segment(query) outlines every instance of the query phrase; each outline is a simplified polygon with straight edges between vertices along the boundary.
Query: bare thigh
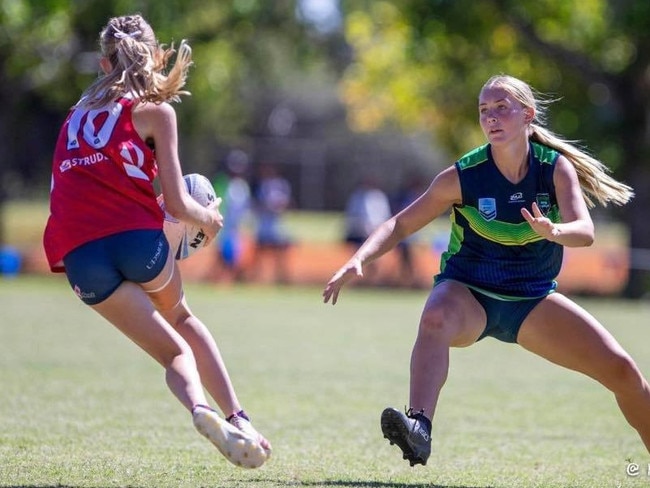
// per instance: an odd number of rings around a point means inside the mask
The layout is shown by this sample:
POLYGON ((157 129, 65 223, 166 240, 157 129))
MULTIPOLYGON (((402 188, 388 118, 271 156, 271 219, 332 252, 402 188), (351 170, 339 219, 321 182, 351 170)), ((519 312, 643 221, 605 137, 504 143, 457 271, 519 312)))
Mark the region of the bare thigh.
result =
POLYGON ((149 282, 140 284, 157 310, 164 312, 171 310, 180 304, 184 296, 183 291, 182 278, 177 264, 170 250, 167 260, 163 269, 155 279, 149 282))
POLYGON ((611 388, 616 380, 615 375, 621 362, 629 362, 629 356, 616 340, 594 317, 581 307, 560 293, 553 293, 538 304, 524 321, 518 335, 518 343, 526 349, 560 366, 584 373, 611 388))
POLYGON ((176 263, 170 251, 165 265, 157 277, 146 283, 123 282, 110 297, 93 308, 161 364, 165 365, 184 350, 188 348, 188 344, 173 326, 174 324, 165 313, 176 309, 183 300, 182 280, 176 263))
POLYGON ((463 347, 471 345, 478 339, 485 328, 487 319, 484 310, 465 285, 455 281, 449 280, 438 284, 434 287, 426 302, 422 315, 420 325, 420 330, 434 330, 438 333, 439 337, 451 346, 458 347, 463 347))
POLYGON ((140 285, 146 291, 150 300, 166 321, 187 340, 183 330, 179 328, 182 324, 185 324, 187 319, 193 315, 186 301, 183 290, 182 277, 176 261, 170 253, 164 268, 156 279, 140 285))
POLYGON ((155 309, 149 297, 139 285, 125 280, 109 298, 91 307, 100 314, 162 365, 166 366, 175 357, 188 347, 185 341, 155 309))

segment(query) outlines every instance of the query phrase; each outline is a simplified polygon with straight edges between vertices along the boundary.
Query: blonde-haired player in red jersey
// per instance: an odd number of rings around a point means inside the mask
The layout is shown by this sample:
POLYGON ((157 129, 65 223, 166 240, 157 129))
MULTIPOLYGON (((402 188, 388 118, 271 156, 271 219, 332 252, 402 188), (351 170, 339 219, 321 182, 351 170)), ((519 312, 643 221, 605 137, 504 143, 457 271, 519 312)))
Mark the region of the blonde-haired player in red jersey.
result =
POLYGON ((44 246, 52 272, 65 272, 72 287, 81 300, 104 317, 164 367, 168 387, 193 417, 194 425, 234 464, 255 468, 264 463, 271 453, 270 443, 254 429, 238 400, 216 343, 206 326, 190 311, 184 296, 181 278, 163 231, 163 213, 157 202, 153 182, 157 176, 165 198, 166 210, 177 219, 198 227, 212 240, 222 227, 223 219, 216 207, 205 208, 193 200, 186 190, 178 154, 176 114, 170 102, 179 101, 191 61, 191 48, 184 42, 180 42, 175 62, 170 64, 170 58, 177 51, 159 44, 151 27, 139 14, 110 18, 100 35, 102 73, 86 90, 79 101, 70 111, 60 131, 53 159, 50 215, 44 235, 44 246), (208 391, 226 417, 222 419, 208 404, 204 390, 208 391))

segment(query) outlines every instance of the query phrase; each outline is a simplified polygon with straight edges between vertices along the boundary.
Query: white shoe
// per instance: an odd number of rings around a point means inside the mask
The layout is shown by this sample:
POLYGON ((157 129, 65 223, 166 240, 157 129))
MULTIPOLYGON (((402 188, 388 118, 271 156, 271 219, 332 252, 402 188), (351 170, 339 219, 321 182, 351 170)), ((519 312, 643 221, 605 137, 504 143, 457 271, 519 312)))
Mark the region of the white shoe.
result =
POLYGON ((240 429, 220 417, 217 412, 207 406, 196 406, 193 410, 193 423, 197 430, 215 445, 220 452, 234 465, 245 468, 256 468, 262 466, 270 455, 270 450, 266 450, 261 446, 257 432, 251 428, 255 435, 240 429))
POLYGON ((270 444, 252 425, 250 420, 243 410, 238 413, 234 414, 226 419, 229 423, 237 428, 245 434, 257 441, 267 453, 267 457, 270 457, 272 450, 270 444))

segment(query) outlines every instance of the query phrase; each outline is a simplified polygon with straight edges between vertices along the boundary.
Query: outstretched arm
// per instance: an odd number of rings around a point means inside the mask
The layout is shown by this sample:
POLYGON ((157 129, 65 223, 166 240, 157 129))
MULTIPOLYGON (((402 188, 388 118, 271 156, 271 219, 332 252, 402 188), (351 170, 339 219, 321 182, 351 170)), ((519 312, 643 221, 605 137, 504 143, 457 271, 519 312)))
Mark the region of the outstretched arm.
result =
POLYGON ((392 249, 401 241, 447 211, 452 205, 461 201, 461 191, 456 167, 452 166, 439 173, 424 193, 409 206, 380 225, 368 238, 350 260, 335 273, 327 284, 323 292, 324 303, 331 301, 335 305, 342 286, 355 277, 363 277, 363 265, 371 262, 380 257, 392 249))

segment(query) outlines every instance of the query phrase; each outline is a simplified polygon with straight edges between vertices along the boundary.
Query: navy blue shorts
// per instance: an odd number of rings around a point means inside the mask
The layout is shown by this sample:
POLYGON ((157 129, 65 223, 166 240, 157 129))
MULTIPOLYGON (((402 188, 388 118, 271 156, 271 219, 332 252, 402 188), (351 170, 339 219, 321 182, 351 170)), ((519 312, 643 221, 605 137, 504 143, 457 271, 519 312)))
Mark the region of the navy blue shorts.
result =
POLYGON ((165 266, 169 252, 169 245, 162 230, 133 230, 112 235, 92 241, 76 248, 63 258, 68 279, 74 291, 85 304, 94 305, 106 299, 125 281, 140 283, 149 282, 158 276, 165 266))
POLYGON ((504 342, 512 343, 516 343, 519 330, 523 322, 535 306, 546 297, 541 297, 528 299, 510 300, 503 300, 492 297, 482 293, 474 289, 470 288, 468 289, 484 309, 487 317, 487 323, 485 329, 478 339, 479 340, 489 336, 504 342))

